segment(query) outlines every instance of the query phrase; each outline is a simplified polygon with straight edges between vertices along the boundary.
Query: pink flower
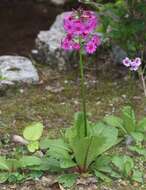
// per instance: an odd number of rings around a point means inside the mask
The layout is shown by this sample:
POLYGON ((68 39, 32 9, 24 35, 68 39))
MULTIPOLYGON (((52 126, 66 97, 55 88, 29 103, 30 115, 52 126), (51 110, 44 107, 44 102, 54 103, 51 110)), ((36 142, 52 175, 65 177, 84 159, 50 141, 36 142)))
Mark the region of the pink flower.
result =
POLYGON ((79 9, 79 10, 66 13, 64 17, 64 28, 66 32, 67 33, 66 38, 63 39, 61 43, 61 47, 65 50, 73 50, 78 51, 82 48, 84 49, 85 47, 86 52, 90 54, 94 53, 96 50, 96 49, 101 43, 100 37, 97 35, 93 35, 94 30, 96 29, 97 25, 99 22, 97 18, 97 15, 92 11, 87 11, 79 9))
POLYGON ((72 33, 73 31, 73 26, 71 22, 65 22, 64 24, 64 28, 67 32, 72 33))
POLYGON ((68 40, 67 37, 63 39, 61 43, 61 46, 64 50, 69 51, 67 50, 72 50, 73 49, 72 45, 72 41, 68 40))
POLYGON ((127 66, 125 67, 130 67, 131 63, 131 61, 127 56, 123 61, 123 65, 127 66))
POLYGON ((142 63, 140 58, 135 58, 131 63, 130 70, 135 71, 136 71, 140 68, 139 67, 142 63))
POLYGON ((95 42, 95 44, 97 47, 101 45, 101 40, 99 36, 95 34, 92 38, 91 40, 92 40, 94 44, 95 42))
POLYGON ((73 23, 73 34, 76 35, 81 35, 84 31, 84 27, 83 23, 79 20, 75 20, 73 23))
POLYGON ((138 67, 142 64, 142 63, 140 58, 138 56, 137 59, 136 57, 134 61, 135 63, 138 67))
POLYGON ((132 61, 131 63, 130 70, 133 71, 137 71, 139 67, 135 61, 132 61))
POLYGON ((70 33, 68 33, 66 37, 66 40, 71 41, 73 38, 72 34, 70 33))
POLYGON ((93 54, 96 50, 97 47, 93 41, 90 41, 86 44, 85 49, 88 54, 93 54))
POLYGON ((73 49, 77 51, 80 50, 80 44, 75 42, 74 44, 73 42, 73 49))
POLYGON ((133 60, 131 60, 127 57, 123 60, 123 64, 127 67, 129 67, 131 71, 137 71, 142 63, 140 58, 138 58, 138 57, 133 60))

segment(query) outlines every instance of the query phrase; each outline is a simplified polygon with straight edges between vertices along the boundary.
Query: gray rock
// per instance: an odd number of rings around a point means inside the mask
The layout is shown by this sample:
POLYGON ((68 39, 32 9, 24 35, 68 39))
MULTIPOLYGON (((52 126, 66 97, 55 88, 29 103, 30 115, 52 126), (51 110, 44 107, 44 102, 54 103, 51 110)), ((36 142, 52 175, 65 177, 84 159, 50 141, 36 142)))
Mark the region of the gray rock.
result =
POLYGON ((122 64, 123 59, 126 57, 127 57, 127 53, 119 46, 117 45, 113 45, 112 48, 113 58, 115 63, 118 64, 122 64))
POLYGON ((61 48, 61 41, 65 36, 65 32, 63 27, 63 23, 64 13, 63 13, 59 15, 58 15, 54 23, 48 31, 40 31, 40 32, 37 37, 36 42, 36 49, 38 50, 38 54, 34 57, 38 61, 48 65, 54 68, 58 68, 60 70, 65 70, 66 66, 66 64, 72 60, 73 63, 73 59, 71 59, 71 56, 72 53, 67 52, 67 53, 63 50, 61 48))
POLYGON ((7 85, 11 84, 11 86, 13 82, 18 82, 31 83, 35 83, 39 81, 39 77, 37 71, 30 60, 27 58, 19 56, 0 56, 0 75, 2 79, 0 82, 0 85, 7 85))
POLYGON ((66 1, 67 0, 52 0, 50 1, 56 5, 64 5, 66 1))

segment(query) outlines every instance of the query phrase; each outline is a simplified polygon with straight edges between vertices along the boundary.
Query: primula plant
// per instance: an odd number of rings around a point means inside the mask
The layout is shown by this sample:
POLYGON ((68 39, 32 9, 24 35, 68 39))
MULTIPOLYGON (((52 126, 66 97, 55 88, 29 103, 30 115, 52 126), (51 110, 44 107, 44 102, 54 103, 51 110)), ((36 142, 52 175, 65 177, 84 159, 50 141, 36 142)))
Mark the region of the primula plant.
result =
POLYGON ((145 138, 146 126, 146 118, 144 118, 139 121, 136 120, 136 118, 134 110, 129 106, 125 106, 122 110, 121 112, 122 112, 120 117, 114 116, 115 115, 107 116, 104 119, 104 121, 105 123, 111 126, 116 127, 119 129, 119 135, 122 136, 131 136, 136 143, 138 144, 142 142, 145 138))
POLYGON ((145 70, 145 66, 143 70, 141 66, 142 66, 142 62, 140 58, 138 57, 133 60, 132 60, 127 57, 123 60, 123 65, 130 69, 130 71, 134 72, 132 71, 137 71, 139 76, 139 78, 141 78, 143 88, 145 97, 146 97, 146 87, 144 75, 145 70))
POLYGON ((65 135, 63 139, 57 142, 53 140, 46 141, 41 143, 42 148, 49 148, 48 153, 49 156, 54 157, 59 156, 60 163, 62 168, 68 168, 75 167, 79 173, 88 172, 91 163, 95 161, 97 157, 117 143, 117 137, 118 133, 117 129, 110 127, 105 126, 104 124, 98 123, 93 124, 87 120, 86 105, 85 91, 84 76, 84 70, 83 55, 89 54, 93 54, 96 50, 96 49, 101 43, 100 37, 96 34, 95 30, 99 24, 99 21, 95 13, 91 11, 85 11, 81 9, 77 9, 79 10, 71 12, 65 14, 64 21, 64 28, 66 32, 66 37, 62 40, 61 45, 64 50, 71 51, 75 50, 79 52, 80 58, 81 87, 82 107, 82 112, 77 113, 75 116, 75 120, 72 128, 66 129, 65 135))
MULTIPOLYGON (((79 10, 67 13, 64 18, 64 27, 67 34, 61 43, 62 48, 66 51, 78 51, 80 56, 80 62, 81 86, 82 108, 82 112, 76 113, 74 122, 72 127, 67 129, 64 134, 62 138, 58 139, 45 139, 40 142, 40 148, 46 150, 46 156, 52 159, 56 159, 59 164, 61 169, 69 169, 73 168, 76 173, 85 173, 91 171, 98 171, 97 167, 93 169, 92 163, 106 151, 114 145, 118 143, 117 137, 118 135, 118 130, 115 128, 107 126, 100 122, 96 123, 89 122, 87 119, 86 106, 85 90, 84 77, 84 70, 83 55, 89 54, 93 54, 101 42, 100 37, 94 32, 99 23, 99 21, 95 13, 91 11, 85 11, 79 9, 79 10)), ((66 175, 58 179, 63 182, 67 177, 66 175)), ((72 179, 76 179, 73 173, 72 179)), ((71 179, 71 176, 68 177, 71 179)))

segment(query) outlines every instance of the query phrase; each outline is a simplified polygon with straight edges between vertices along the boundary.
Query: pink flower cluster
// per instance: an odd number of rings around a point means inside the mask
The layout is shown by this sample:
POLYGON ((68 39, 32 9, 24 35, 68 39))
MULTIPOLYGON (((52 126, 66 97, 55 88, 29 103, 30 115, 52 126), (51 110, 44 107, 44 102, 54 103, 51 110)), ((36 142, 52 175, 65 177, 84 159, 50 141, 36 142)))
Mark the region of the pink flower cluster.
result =
POLYGON ((127 57, 123 60, 123 65, 125 65, 125 66, 130 68, 131 71, 137 71, 142 63, 140 58, 138 57, 133 60, 132 60, 127 57))
POLYGON ((67 34, 65 38, 63 39, 61 43, 61 47, 65 50, 74 50, 78 51, 83 48, 87 53, 92 54, 96 51, 97 48, 101 43, 100 37, 96 34, 92 34, 96 28, 98 24, 98 20, 96 15, 94 12, 90 11, 80 10, 76 10, 78 11, 74 11, 66 13, 64 19, 64 28, 67 34))

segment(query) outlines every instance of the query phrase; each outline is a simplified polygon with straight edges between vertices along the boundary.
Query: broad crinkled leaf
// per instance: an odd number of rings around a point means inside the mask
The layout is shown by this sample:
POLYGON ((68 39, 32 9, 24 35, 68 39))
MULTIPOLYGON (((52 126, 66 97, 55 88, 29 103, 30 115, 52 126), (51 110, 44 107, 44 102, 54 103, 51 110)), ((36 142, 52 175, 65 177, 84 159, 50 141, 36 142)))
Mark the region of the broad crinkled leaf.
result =
POLYGON ((109 156, 104 155, 99 157, 98 157, 95 162, 94 165, 95 169, 97 170, 101 170, 105 167, 109 166, 109 165, 111 161, 111 157, 109 156))
POLYGON ((62 149, 58 147, 54 147, 56 146, 52 147, 47 151, 46 155, 57 159, 68 159, 68 161, 71 157, 68 151, 64 149, 62 149))
POLYGON ((21 167, 25 168, 26 167, 34 166, 38 166, 42 163, 41 158, 34 156, 24 156, 18 161, 20 161, 21 167))
POLYGON ((144 139, 144 134, 140 132, 131 132, 130 134, 132 137, 136 142, 137 143, 142 142, 144 139))
POLYGON ((136 146, 129 146, 129 148, 128 146, 129 150, 137 153, 140 155, 142 155, 146 157, 146 149, 142 147, 136 146))
POLYGON ((69 145, 66 143, 65 143, 63 139, 52 139, 44 138, 46 139, 42 139, 40 142, 40 148, 42 149, 57 148, 61 150, 70 151, 69 145))
POLYGON ((31 141, 35 141, 39 140, 43 132, 43 125, 41 123, 37 122, 38 123, 33 123, 25 128, 23 132, 23 135, 26 140, 31 141))
POLYGON ((20 160, 14 159, 7 159, 7 165, 9 166, 10 170, 16 170, 21 167, 21 165, 19 161, 20 160))
POLYGON ((95 171, 95 176, 103 181, 107 182, 107 183, 112 181, 109 177, 102 173, 96 170, 95 171))
POLYGON ((62 159, 60 162, 60 167, 64 169, 74 167, 77 165, 75 162, 70 159, 69 160, 65 159, 62 159))
POLYGON ((58 177, 58 182, 63 185, 64 188, 69 188, 73 186, 76 181, 78 177, 78 175, 76 174, 65 174, 58 177))
POLYGON ((6 182, 8 180, 9 174, 10 173, 4 172, 0 172, 0 184, 6 182))
POLYGON ((0 170, 9 170, 9 167, 5 158, 0 156, 0 170))
POLYGON ((101 152, 99 151, 101 146, 106 142, 106 139, 104 137, 100 136, 93 136, 91 137, 85 137, 78 139, 80 138, 73 138, 70 142, 71 146, 73 150, 74 155, 77 163, 80 167, 84 167, 85 165, 86 169, 95 159, 99 154, 101 152))
POLYGON ((60 172, 61 170, 60 166, 60 162, 59 161, 55 159, 50 157, 49 158, 47 157, 43 157, 45 158, 41 158, 41 162, 42 161, 40 165, 30 166, 29 169, 35 171, 45 171, 56 172, 60 172))
POLYGON ((120 129, 122 133, 127 133, 123 126, 123 120, 121 118, 111 115, 112 116, 107 116, 104 118, 104 122, 106 122, 106 124, 110 126, 119 128, 120 129))
POLYGON ((133 180, 139 183, 143 183, 144 181, 143 172, 136 170, 133 171, 132 180, 133 180))
POLYGON ((28 150, 33 153, 34 152, 39 149, 39 142, 37 141, 33 141, 29 142, 29 144, 27 146, 28 150))
POLYGON ((143 118, 143 119, 139 121, 137 126, 136 130, 140 132, 146 132, 146 118, 143 118))
POLYGON ((125 170, 124 169, 124 162, 121 156, 114 156, 112 159, 113 164, 121 171, 125 170))
POLYGON ((110 148, 114 145, 117 144, 118 140, 118 130, 115 128, 107 126, 100 122, 96 124, 92 127, 92 134, 98 137, 99 136, 104 137, 105 141, 98 149, 98 155, 102 154, 104 152, 110 148))
POLYGON ((134 110, 129 106, 125 106, 122 110, 122 118, 124 123, 124 127, 128 133, 135 131, 136 127, 136 120, 134 110))
POLYGON ((123 173, 123 175, 125 175, 127 177, 130 175, 134 167, 134 163, 131 157, 125 155, 123 156, 114 156, 112 159, 113 164, 119 169, 119 171, 123 173))

